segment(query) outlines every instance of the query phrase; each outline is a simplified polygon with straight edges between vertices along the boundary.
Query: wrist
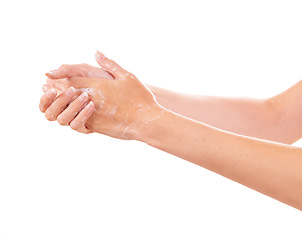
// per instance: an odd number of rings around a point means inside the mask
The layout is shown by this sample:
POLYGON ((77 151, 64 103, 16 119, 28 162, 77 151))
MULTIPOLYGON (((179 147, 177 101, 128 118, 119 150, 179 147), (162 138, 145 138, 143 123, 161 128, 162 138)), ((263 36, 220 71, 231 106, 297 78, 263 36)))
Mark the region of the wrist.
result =
POLYGON ((167 95, 167 90, 163 89, 160 88, 155 86, 149 85, 146 84, 146 85, 153 94, 155 97, 157 102, 161 105, 166 101, 167 97, 168 93, 167 95))
POLYGON ((160 105, 157 103, 148 110, 148 111, 144 112, 144 114, 140 115, 140 118, 133 124, 135 127, 132 132, 133 138, 134 139, 149 144, 150 146, 153 138, 159 133, 160 129, 158 128, 163 120, 164 117, 168 111, 168 110, 164 108, 160 105))

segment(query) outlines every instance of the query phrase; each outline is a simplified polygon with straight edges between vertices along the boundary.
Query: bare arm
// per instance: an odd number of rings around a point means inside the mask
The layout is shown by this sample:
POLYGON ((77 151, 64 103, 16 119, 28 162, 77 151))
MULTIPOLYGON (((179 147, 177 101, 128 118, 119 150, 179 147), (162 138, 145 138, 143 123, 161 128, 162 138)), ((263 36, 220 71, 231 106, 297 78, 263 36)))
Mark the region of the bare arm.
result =
MULTIPOLYGON (((63 115, 80 120, 72 124, 72 129, 78 129, 86 124, 89 129, 99 133, 122 139, 133 140, 139 140, 159 149, 201 166, 244 185, 296 208, 302 210, 302 149, 284 144, 247 137, 224 131, 169 111, 158 104, 153 95, 134 75, 128 72, 103 55, 98 53, 96 57, 100 65, 115 77, 114 81, 106 79, 96 78, 74 77, 69 78, 70 84, 79 90, 90 88, 89 97, 95 104, 95 110, 91 116, 92 106, 86 110, 87 114, 83 113, 85 109, 78 113, 75 109, 80 109, 84 102, 89 102, 88 98, 78 99, 78 104, 72 104, 72 99, 76 93, 72 89, 56 98, 54 93, 41 98, 40 109, 46 112, 54 120, 63 115)), ((277 97, 276 101, 281 100, 286 106, 295 105, 299 87, 294 88, 277 97)), ((296 107, 292 106, 285 115, 285 119, 290 119, 300 113, 296 107)))
POLYGON ((208 169, 219 174, 260 192, 296 208, 302 210, 302 149, 278 143, 246 137, 223 131, 184 117, 166 110, 161 118, 151 122, 148 126, 143 127, 140 131, 144 133, 140 140, 152 146, 208 169))
MULTIPOLYGON (((155 96, 160 105, 171 111, 203 123, 228 131, 243 135, 290 144, 296 141, 302 137, 302 100, 302 81, 276 97, 264 99, 231 98, 208 96, 201 96, 185 94, 175 92, 148 85, 148 87, 155 96)), ((112 79, 112 76, 106 72, 101 68, 94 67, 87 64, 81 64, 77 65, 63 65, 57 70, 47 74, 48 77, 58 79, 55 81, 51 81, 50 87, 66 89, 65 82, 61 83, 58 78, 77 76, 86 77, 95 77, 112 79)))
POLYGON ((302 81, 281 94, 271 98, 264 99, 232 98, 208 96, 201 96, 185 94, 175 92, 148 85, 159 103, 166 108, 176 113, 221 129, 243 135, 290 144, 296 141, 302 137, 302 81))

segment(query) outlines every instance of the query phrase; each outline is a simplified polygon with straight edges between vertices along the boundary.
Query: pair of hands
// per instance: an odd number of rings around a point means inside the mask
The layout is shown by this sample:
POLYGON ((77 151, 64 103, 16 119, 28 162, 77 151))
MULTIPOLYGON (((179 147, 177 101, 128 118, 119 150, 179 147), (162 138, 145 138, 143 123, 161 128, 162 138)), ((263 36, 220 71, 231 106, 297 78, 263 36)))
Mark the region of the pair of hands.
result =
POLYGON ((71 65, 62 65, 59 69, 46 73, 47 83, 42 87, 45 94, 41 97, 40 104, 40 110, 45 113, 46 118, 51 121, 57 120, 61 125, 68 125, 73 129, 83 133, 97 132, 103 134, 122 139, 139 139, 142 130, 149 121, 159 116, 162 110, 151 91, 132 74, 125 70, 112 60, 109 59, 98 51, 95 56, 97 61, 101 68, 94 67, 87 64, 71 65))

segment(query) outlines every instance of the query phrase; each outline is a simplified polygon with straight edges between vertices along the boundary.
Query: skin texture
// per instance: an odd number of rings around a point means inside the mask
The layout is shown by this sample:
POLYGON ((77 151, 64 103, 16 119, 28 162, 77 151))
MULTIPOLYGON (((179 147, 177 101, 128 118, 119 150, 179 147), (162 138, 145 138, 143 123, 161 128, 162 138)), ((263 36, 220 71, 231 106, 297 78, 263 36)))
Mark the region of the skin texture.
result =
MULTIPOLYGON (((59 78, 55 80, 49 80, 47 88, 56 86, 51 81, 57 81, 63 86, 67 83, 82 92, 89 88, 89 98, 94 102, 95 110, 86 123, 87 129, 121 139, 135 139, 208 169, 289 205, 302 210, 302 149, 284 144, 249 137, 225 131, 208 125, 178 114, 165 108, 158 103, 151 91, 134 76, 98 52, 96 57, 99 64, 113 79, 78 77, 73 76, 62 80, 62 75, 55 76, 56 73, 49 73, 48 77, 59 78)), ((57 99, 62 95, 62 103, 56 108, 56 100, 40 102, 40 107, 47 112, 49 108, 56 109, 61 109, 61 114, 70 107, 75 93, 71 97, 70 93, 78 90, 66 90, 61 89, 62 93, 57 99), (66 106, 62 108, 64 102, 68 102, 66 106)), ((298 110, 294 111, 290 106, 289 111, 285 111, 287 105, 275 111, 282 112, 282 120, 290 122, 291 116, 300 117, 298 110)), ((295 87, 289 92, 274 98, 274 103, 278 103, 279 99, 284 99, 289 106, 293 100, 288 94, 293 94, 292 90, 299 96, 299 90, 295 87)), ((55 96, 55 92, 51 91, 45 94, 55 96)), ((53 99, 44 95, 43 99, 53 99)), ((52 116, 53 111, 49 111, 48 115, 52 116)), ((293 138, 297 138, 299 134, 295 134, 293 138)))
MULTIPOLYGON (((136 130, 139 125, 144 124, 149 120, 142 117, 148 115, 150 119, 156 118, 151 110, 154 105, 158 105, 154 96, 148 88, 143 84, 132 74, 123 69, 113 61, 108 59, 99 52, 96 56, 98 62, 104 70, 110 72, 110 74, 106 72, 107 76, 112 76, 112 79, 79 77, 75 76, 64 79, 58 80, 54 86, 57 90, 61 92, 56 101, 47 108, 46 113, 46 117, 50 120, 61 119, 67 109, 70 112, 71 103, 63 112, 65 101, 68 105, 74 96, 76 91, 71 95, 70 85, 80 91, 87 92, 95 107, 93 114, 82 121, 90 130, 116 138, 129 140, 137 138, 136 130), (70 88, 66 91, 62 92, 64 88, 70 88), (59 109, 62 111, 60 114, 59 109)), ((44 104, 49 105, 49 102, 41 100, 40 108, 45 109, 44 104)), ((74 129, 78 129, 79 127, 72 123, 69 125, 74 129)), ((47 100, 50 98, 43 97, 47 100)))
MULTIPOLYGON (((297 128, 291 128, 292 122, 284 119, 285 111, 278 107, 277 103, 273 101, 273 98, 262 99, 240 98, 234 98, 210 96, 201 96, 177 93, 170 91, 153 87, 151 87, 152 92, 154 93, 158 102, 167 109, 179 114, 224 130, 242 135, 284 143, 290 144, 298 140, 301 136, 301 134, 297 133, 297 128)), ((295 118, 297 123, 302 121, 302 113, 299 118, 295 118)))
MULTIPOLYGON (((289 144, 293 143, 301 138, 302 134, 302 103, 299 99, 302 94, 302 80, 296 85, 284 92, 276 96, 265 99, 235 98, 231 98, 211 96, 201 96, 179 93, 149 85, 147 86, 155 96, 157 102, 165 108, 171 111, 203 123, 228 131, 247 136, 289 144)), ((86 77, 114 79, 112 75, 101 68, 88 65, 89 64, 79 64, 75 65, 63 65, 58 69, 45 74, 48 76, 47 83, 43 87, 43 92, 55 88, 59 94, 71 86, 69 82, 66 78, 75 76, 82 77, 86 77)))
POLYGON ((235 181, 296 208, 302 210, 302 149, 286 145, 238 135, 220 130, 184 117, 167 110, 160 119, 153 121, 142 129, 140 131, 144 133, 142 141, 147 143, 152 146, 208 169, 219 174, 235 181))
POLYGON ((53 89, 47 91, 45 95, 43 95, 40 101, 40 108, 41 112, 45 113, 45 117, 50 121, 57 120, 61 125, 65 126, 70 125, 71 128, 79 132, 84 133, 93 133, 84 125, 93 112, 94 110, 94 105, 91 100, 88 104, 89 98, 88 93, 84 92, 80 96, 78 91, 72 87, 60 95, 56 99, 56 91, 53 89))

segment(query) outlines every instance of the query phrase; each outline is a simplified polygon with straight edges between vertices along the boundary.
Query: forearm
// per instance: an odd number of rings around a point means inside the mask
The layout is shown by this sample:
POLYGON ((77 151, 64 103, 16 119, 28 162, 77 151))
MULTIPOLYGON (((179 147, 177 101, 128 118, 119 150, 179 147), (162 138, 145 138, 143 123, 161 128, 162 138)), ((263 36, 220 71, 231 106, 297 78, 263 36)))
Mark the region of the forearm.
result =
POLYGON ((269 140, 285 143, 290 143, 294 142, 293 137, 289 132, 284 131, 283 118, 283 112, 276 107, 271 99, 263 99, 233 98, 206 96, 198 96, 179 93, 159 88, 152 86, 148 86, 155 96, 158 103, 167 109, 179 114, 203 123, 228 131, 243 135, 269 140))
POLYGON ((285 203, 302 210, 302 149, 296 148, 286 145, 265 141, 255 139, 225 132, 165 110, 161 117, 156 120, 151 122, 142 129, 143 135, 141 135, 140 140, 152 146, 201 166, 242 184, 285 203))

